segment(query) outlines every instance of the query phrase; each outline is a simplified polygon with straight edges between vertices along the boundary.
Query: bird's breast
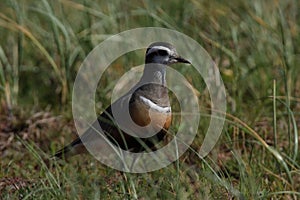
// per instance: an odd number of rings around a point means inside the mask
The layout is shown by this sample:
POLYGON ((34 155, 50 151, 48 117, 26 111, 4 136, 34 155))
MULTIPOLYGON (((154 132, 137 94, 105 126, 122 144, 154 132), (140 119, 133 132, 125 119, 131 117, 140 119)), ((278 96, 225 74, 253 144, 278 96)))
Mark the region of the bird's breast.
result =
POLYGON ((168 129, 171 123, 171 107, 169 106, 162 106, 158 104, 143 96, 139 96, 130 106, 130 114, 132 118, 132 119, 137 125, 142 126, 146 126, 150 124, 151 122, 151 125, 158 126, 160 129, 165 128, 163 129, 168 129))

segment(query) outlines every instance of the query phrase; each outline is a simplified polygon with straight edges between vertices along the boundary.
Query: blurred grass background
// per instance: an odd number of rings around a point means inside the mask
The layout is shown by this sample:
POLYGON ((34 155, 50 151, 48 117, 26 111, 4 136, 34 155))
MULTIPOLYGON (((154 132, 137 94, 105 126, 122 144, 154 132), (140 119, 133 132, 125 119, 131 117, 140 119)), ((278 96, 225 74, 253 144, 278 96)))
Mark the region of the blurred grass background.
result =
MULTIPOLYGON (((57 0, 25 1, 5 0, 0 2, 0 148, 0 191, 1 199, 127 199, 296 199, 300 197, 300 160, 298 146, 298 138, 300 102, 300 84, 299 73, 300 67, 299 2, 295 0, 241 1, 195 1, 127 1, 57 0), (156 26, 177 30, 195 39, 206 49, 219 68, 227 90, 227 117, 222 136, 218 144, 207 158, 202 159, 196 154, 200 147, 204 124, 199 127, 199 133, 192 146, 177 162, 161 170, 145 174, 132 174, 120 173, 102 165, 89 156, 73 158, 63 165, 47 161, 47 156, 71 140, 75 133, 71 110, 71 92, 76 73, 87 54, 99 43, 112 35, 129 29, 148 26, 156 26)), ((116 61, 101 84, 98 107, 104 109, 110 101, 109 96, 113 86, 110 80, 123 74, 132 66, 143 61, 143 51, 138 58, 134 55, 116 61)), ((209 96, 200 78, 196 76, 192 69, 175 68, 183 73, 200 93, 199 99, 203 108, 209 108, 209 96)))

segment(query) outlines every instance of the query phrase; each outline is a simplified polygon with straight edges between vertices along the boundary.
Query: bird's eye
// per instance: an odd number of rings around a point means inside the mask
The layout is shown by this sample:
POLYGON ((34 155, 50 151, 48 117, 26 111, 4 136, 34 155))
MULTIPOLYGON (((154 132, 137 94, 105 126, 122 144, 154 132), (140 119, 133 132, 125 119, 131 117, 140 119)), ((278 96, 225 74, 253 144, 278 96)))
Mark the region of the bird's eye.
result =
POLYGON ((159 50, 157 51, 158 55, 163 56, 169 55, 167 54, 169 53, 165 50, 159 50))

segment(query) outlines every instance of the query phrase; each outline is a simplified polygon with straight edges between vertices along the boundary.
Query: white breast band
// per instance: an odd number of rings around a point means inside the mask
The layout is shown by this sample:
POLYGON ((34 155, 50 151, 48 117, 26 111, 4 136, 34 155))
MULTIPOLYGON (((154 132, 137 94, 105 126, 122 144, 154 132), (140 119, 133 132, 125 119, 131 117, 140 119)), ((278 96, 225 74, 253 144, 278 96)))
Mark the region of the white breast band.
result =
POLYGON ((163 107, 159 106, 150 100, 142 96, 139 96, 142 101, 152 109, 158 111, 158 112, 167 113, 171 112, 171 107, 163 107))

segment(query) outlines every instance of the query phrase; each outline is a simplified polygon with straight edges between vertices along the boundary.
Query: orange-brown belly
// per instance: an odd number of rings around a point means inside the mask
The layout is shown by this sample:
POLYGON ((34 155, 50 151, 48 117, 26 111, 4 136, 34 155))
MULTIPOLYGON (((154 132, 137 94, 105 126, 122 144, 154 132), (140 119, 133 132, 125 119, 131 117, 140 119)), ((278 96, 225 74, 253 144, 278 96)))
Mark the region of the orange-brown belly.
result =
POLYGON ((130 114, 132 118, 132 119, 137 125, 142 126, 146 126, 150 124, 160 127, 162 130, 162 128, 167 129, 170 127, 172 116, 171 117, 171 112, 165 113, 156 111, 151 109, 147 106, 142 103, 136 103, 135 105, 131 106, 130 110, 130 114))

